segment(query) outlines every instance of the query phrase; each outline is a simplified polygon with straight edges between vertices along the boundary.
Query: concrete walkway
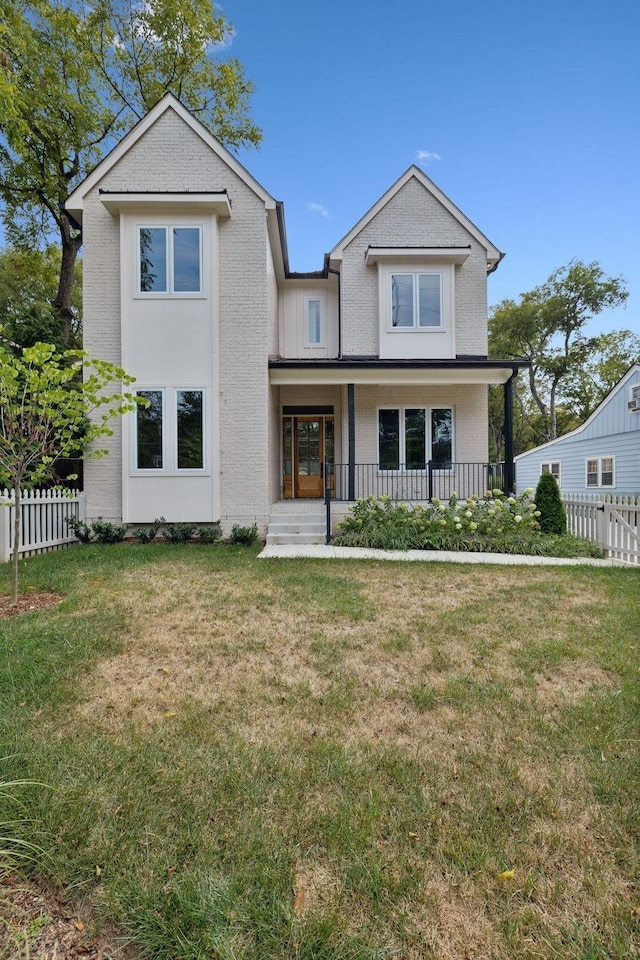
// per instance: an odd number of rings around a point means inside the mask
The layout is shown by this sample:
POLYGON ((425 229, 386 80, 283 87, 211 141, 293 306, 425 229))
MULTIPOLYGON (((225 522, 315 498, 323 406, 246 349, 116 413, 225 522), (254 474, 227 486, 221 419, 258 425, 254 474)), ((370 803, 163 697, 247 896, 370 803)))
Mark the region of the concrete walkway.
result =
POLYGON ((563 558, 492 553, 475 553, 420 550, 400 551, 387 551, 375 549, 326 545, 271 545, 265 547, 258 557, 268 559, 276 558, 285 559, 297 558, 352 559, 370 559, 394 561, 448 562, 452 563, 475 564, 550 566, 573 566, 584 565, 605 567, 620 566, 634 568, 634 565, 615 560, 587 558, 563 558))

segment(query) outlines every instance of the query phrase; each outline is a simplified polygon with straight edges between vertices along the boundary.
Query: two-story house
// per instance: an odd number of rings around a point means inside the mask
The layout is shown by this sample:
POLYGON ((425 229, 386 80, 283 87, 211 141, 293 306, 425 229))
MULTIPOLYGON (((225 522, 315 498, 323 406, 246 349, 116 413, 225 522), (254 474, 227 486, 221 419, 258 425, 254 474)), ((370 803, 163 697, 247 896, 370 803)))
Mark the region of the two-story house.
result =
MULTIPOLYGON (((508 425, 512 381, 522 362, 487 359, 487 278, 503 255, 418 167, 410 167, 327 255, 319 271, 299 274, 289 270, 283 208, 177 99, 168 94, 140 121, 69 197, 66 207, 84 229, 84 345, 91 355, 121 364, 136 379, 135 388, 149 403, 117 424, 108 458, 87 461, 85 475, 88 515, 141 524, 163 515, 168 521, 223 522, 223 527, 256 522, 262 534, 276 505, 322 498, 326 483, 337 501, 373 493, 420 500, 438 492, 482 493, 497 482, 498 470, 487 464, 487 386, 503 382, 508 425)), ((507 435, 507 487, 512 483, 510 441, 507 435)))

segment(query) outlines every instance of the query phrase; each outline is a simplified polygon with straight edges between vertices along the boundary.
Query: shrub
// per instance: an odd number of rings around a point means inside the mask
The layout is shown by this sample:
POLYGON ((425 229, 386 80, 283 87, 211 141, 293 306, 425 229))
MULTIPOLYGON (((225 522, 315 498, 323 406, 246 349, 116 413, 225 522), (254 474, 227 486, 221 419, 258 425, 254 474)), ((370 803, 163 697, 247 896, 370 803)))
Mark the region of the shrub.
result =
POLYGON ((232 528, 229 539, 229 543, 250 546, 257 541, 258 538, 257 523, 249 527, 244 527, 236 524, 232 528))
POLYGON ((66 522, 72 529, 77 539, 82 543, 87 544, 96 541, 103 544, 109 544, 121 542, 124 538, 130 525, 119 525, 104 521, 100 517, 88 524, 77 517, 67 517, 66 522))
POLYGON ((560 535, 566 533, 567 525, 566 512, 561 499, 559 486, 555 477, 550 473, 542 473, 536 489, 535 500, 540 514, 539 521, 541 529, 544 533, 560 535))
POLYGON ((77 539, 82 543, 87 544, 91 542, 94 538, 91 527, 85 522, 81 520, 76 516, 70 516, 64 519, 69 527, 70 526, 77 539))
POLYGON ((121 542, 124 538, 129 527, 129 524, 119 525, 104 521, 99 517, 91 523, 91 528, 98 543, 105 544, 112 544, 121 542))
POLYGON ((197 530, 198 539, 200 543, 207 544, 211 544, 216 542, 221 539, 222 534, 220 521, 215 521, 215 522, 205 527, 199 527, 197 530))
POLYGON ((136 530, 136 535, 139 542, 143 544, 146 544, 154 541, 157 536, 160 529, 165 522, 165 517, 155 518, 152 524, 145 528, 140 528, 136 530))
POLYGON ((162 534, 163 537, 167 542, 175 544, 183 544, 188 542, 194 538, 196 530, 195 524, 185 523, 174 523, 167 525, 162 534))

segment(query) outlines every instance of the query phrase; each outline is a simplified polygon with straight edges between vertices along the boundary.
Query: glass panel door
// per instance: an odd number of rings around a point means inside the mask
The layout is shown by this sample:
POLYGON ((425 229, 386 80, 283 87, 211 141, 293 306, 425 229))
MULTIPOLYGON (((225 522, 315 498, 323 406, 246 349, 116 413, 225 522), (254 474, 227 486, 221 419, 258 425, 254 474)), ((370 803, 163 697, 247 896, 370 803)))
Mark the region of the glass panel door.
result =
POLYGON ((302 497, 323 497, 323 480, 324 434, 322 417, 297 417, 295 421, 295 476, 294 480, 295 496, 302 497))

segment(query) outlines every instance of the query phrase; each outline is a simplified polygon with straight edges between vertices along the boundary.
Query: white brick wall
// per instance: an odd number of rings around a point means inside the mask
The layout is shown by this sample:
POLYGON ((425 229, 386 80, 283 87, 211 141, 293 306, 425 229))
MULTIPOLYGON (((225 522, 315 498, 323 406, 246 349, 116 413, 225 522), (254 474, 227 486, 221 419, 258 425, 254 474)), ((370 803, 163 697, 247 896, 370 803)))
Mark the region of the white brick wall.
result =
POLYGON ((365 253, 368 246, 450 246, 471 245, 471 253, 466 262, 455 269, 455 293, 456 353, 466 355, 487 355, 486 252, 447 209, 413 177, 389 201, 345 249, 342 266, 343 314, 343 352, 345 356, 378 355, 378 267, 365 265, 365 253))
MULTIPOLYGON (((270 414, 267 357, 277 332, 277 301, 273 271, 268 271, 269 254, 264 203, 180 118, 168 110, 104 177, 98 186, 106 190, 175 191, 227 191, 232 205, 232 217, 219 223, 220 368, 218 377, 221 431, 219 451, 214 451, 214 468, 220 470, 221 516, 227 529, 235 522, 266 524, 270 502, 268 442, 274 431, 273 409, 270 414), (271 272, 271 283, 265 283, 265 273, 271 272)), ((102 207, 96 187, 85 201, 84 300, 85 344, 91 355, 120 362, 120 261, 119 222, 102 207)), ((87 462, 88 516, 102 515, 117 520, 122 514, 122 465, 120 429, 110 444, 113 453, 100 462, 87 462)))

